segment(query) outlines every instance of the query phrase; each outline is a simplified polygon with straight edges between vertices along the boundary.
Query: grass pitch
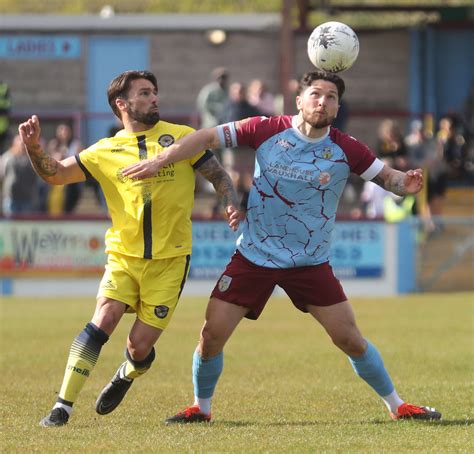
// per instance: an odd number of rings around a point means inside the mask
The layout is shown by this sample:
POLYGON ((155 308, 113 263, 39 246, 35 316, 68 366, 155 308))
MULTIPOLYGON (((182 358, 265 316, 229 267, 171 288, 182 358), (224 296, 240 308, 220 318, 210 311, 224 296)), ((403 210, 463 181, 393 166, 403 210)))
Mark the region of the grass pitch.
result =
POLYGON ((365 383, 355 376, 345 356, 334 347, 322 329, 312 318, 297 311, 286 298, 272 298, 258 322, 243 321, 225 348, 225 367, 214 398, 213 424, 165 426, 163 420, 192 402, 191 357, 197 341, 207 298, 183 298, 168 329, 157 344, 157 358, 152 369, 134 383, 122 404, 111 415, 99 416, 94 411, 95 399, 122 361, 125 341, 133 316, 126 315, 109 342, 105 345, 97 365, 76 403, 74 413, 67 427, 45 429, 38 426, 39 420, 50 410, 60 386, 70 343, 91 317, 95 303, 93 299, 50 299, 3 298, 1 302, 1 384, 2 452, 170 453, 179 452, 338 452, 342 453, 419 452, 447 453, 474 452, 473 409, 473 324, 474 294, 429 294, 379 299, 353 299, 360 330, 379 348, 400 395, 407 401, 437 407, 443 414, 442 422, 391 421, 383 404, 365 383))

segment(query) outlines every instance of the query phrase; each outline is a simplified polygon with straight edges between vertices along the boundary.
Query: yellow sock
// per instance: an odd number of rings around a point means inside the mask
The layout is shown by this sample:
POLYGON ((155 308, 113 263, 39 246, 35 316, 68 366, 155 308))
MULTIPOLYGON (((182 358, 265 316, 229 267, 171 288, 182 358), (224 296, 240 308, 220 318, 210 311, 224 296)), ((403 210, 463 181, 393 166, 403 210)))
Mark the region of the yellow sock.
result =
POLYGON ((97 361, 102 346, 108 339, 107 334, 99 328, 89 322, 86 327, 74 340, 71 346, 64 376, 58 399, 61 403, 72 406, 94 367, 97 361))
POLYGON ((130 379, 134 379, 146 373, 150 368, 152 363, 155 358, 155 352, 154 347, 148 356, 144 360, 140 361, 136 361, 132 359, 127 349, 125 355, 127 360, 124 364, 124 377, 130 379))

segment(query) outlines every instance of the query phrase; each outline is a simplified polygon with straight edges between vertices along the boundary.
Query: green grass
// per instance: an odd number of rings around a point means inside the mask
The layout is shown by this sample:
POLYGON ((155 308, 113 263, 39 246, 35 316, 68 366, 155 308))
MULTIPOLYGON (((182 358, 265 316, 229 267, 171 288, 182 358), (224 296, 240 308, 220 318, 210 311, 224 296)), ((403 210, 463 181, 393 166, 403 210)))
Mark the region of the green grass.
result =
POLYGON ((50 410, 59 389, 70 344, 91 316, 94 306, 93 299, 54 300, 5 298, 1 301, 1 386, 2 452, 84 452, 107 453, 194 452, 338 452, 342 453, 419 452, 447 453, 474 452, 473 413, 473 322, 474 294, 430 294, 384 299, 353 299, 360 329, 381 351, 400 395, 406 400, 437 407, 443 414, 443 421, 437 423, 391 422, 383 404, 367 385, 355 376, 345 356, 337 351, 319 325, 309 316, 296 311, 286 298, 273 298, 258 322, 243 321, 226 347, 224 371, 216 391, 213 409, 214 422, 210 425, 164 426, 163 420, 192 401, 191 356, 197 341, 206 303, 204 298, 183 298, 168 329, 157 344, 157 359, 151 371, 135 382, 121 406, 110 415, 101 417, 94 413, 95 398, 123 360, 124 342, 133 317, 127 315, 102 352, 99 362, 80 396, 69 424, 61 428, 43 429, 38 426, 39 420, 50 410))

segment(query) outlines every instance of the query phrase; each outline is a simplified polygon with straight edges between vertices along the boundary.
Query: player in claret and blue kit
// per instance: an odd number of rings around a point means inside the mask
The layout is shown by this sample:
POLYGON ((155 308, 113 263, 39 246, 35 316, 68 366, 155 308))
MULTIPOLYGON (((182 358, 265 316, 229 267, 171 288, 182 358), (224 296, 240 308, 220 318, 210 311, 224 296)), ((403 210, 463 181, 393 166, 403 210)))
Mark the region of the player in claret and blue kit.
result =
POLYGON ((409 404, 400 398, 384 365, 381 355, 373 344, 363 337, 357 326, 352 308, 339 281, 334 275, 329 260, 330 243, 339 200, 351 171, 400 196, 419 193, 424 182, 421 169, 402 172, 393 169, 378 160, 367 146, 330 126, 337 114, 345 86, 340 76, 320 71, 306 73, 301 80, 296 102, 299 113, 295 116, 257 117, 222 125, 190 134, 156 157, 133 165, 124 170, 124 174, 136 178, 145 178, 167 164, 191 157, 200 150, 246 145, 256 149, 255 174, 248 201, 246 217, 237 245, 237 249, 212 292, 198 346, 193 357, 194 404, 165 421, 171 423, 205 422, 211 420, 211 400, 223 366, 223 347, 242 318, 257 319, 263 310, 276 285, 285 290, 295 307, 304 312, 308 312, 324 327, 334 344, 346 354, 355 371, 382 399, 393 419, 409 418, 427 420, 441 419, 441 414, 433 408, 409 404))

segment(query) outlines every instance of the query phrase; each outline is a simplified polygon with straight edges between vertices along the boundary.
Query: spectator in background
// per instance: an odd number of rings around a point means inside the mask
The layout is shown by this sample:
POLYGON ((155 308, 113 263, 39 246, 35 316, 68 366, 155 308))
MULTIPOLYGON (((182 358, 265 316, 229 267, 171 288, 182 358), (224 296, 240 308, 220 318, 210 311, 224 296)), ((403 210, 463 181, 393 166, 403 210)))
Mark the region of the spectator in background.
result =
POLYGON ((445 115, 439 120, 437 138, 443 150, 443 155, 445 163, 446 163, 448 178, 454 181, 458 181, 462 175, 463 167, 463 148, 465 144, 465 140, 462 134, 458 130, 460 127, 460 120, 454 115, 445 115))
MULTIPOLYGON (((415 202, 415 198, 412 194, 404 197, 399 196, 391 192, 371 181, 365 181, 363 187, 361 194, 361 200, 363 207, 365 216, 370 219, 383 219, 388 222, 398 222, 412 215, 415 202)), ((388 161, 381 160, 387 165, 388 161)))
MULTIPOLYGON (((73 131, 70 125, 64 123, 57 125, 55 137, 48 142, 47 147, 47 151, 52 158, 60 161, 74 155, 78 154, 83 148, 81 142, 73 137, 73 131)), ((50 202, 51 214, 59 214, 63 212, 69 214, 73 212, 79 203, 82 191, 82 183, 68 184, 65 188, 57 187, 50 191, 50 202), (57 195, 54 190, 58 189, 57 195), (54 197, 55 195, 59 197, 54 197)))
POLYGON ((3 153, 8 145, 10 119, 9 115, 11 107, 10 91, 7 83, 1 80, 0 81, 0 154, 3 153))
POLYGON ((247 101, 247 90, 245 85, 240 82, 233 82, 229 88, 229 98, 224 107, 223 113, 220 118, 220 123, 234 121, 238 121, 253 116, 259 116, 264 113, 247 101))
POLYGON ((471 83, 469 92, 464 102, 461 116, 464 124, 466 145, 465 144, 464 163, 464 172, 467 184, 474 185, 474 79, 471 83))
POLYGON ((407 152, 404 144, 404 140, 397 122, 391 119, 386 119, 381 122, 378 131, 378 136, 376 148, 377 156, 381 159, 388 159, 391 166, 397 170, 406 171, 408 168, 407 152))
MULTIPOLYGON (((262 115, 262 112, 248 102, 247 97, 247 90, 245 85, 240 82, 233 82, 229 88, 229 98, 224 108, 223 114, 220 118, 219 123, 224 123, 241 120, 249 117, 262 115)), ((236 164, 234 154, 234 150, 228 148, 223 151, 223 164, 227 171, 236 171, 236 164)), ((243 153, 239 153, 239 156, 243 157, 243 153)))
MULTIPOLYGON (((218 67, 213 69, 211 73, 212 81, 201 88, 196 101, 197 108, 200 118, 200 126, 204 128, 218 126, 220 117, 223 115, 224 107, 227 103, 229 98, 228 89, 229 74, 226 68, 222 67, 218 67)), ((196 192, 204 192, 211 193, 214 191, 211 184, 198 173, 196 176, 196 192)), ((219 162, 223 163, 223 150, 217 148, 214 153, 219 162)))
POLYGON ((270 116, 275 114, 275 103, 274 98, 272 94, 268 89, 265 83, 260 79, 255 79, 250 82, 248 87, 247 94, 247 98, 248 102, 258 110, 265 116, 270 116))
MULTIPOLYGON (((252 175, 254 163, 254 153, 251 148, 243 146, 237 152, 239 158, 238 163, 235 158, 236 150, 231 148, 224 149, 222 156, 222 164, 231 176, 238 190, 238 194, 241 202, 245 203, 247 190, 244 182, 248 181, 248 174, 252 175)), ((262 112, 248 102, 247 97, 247 91, 245 85, 240 82, 233 82, 229 88, 229 99, 224 109, 224 113, 219 122, 224 123, 236 121, 255 116, 261 116, 262 112)), ((213 211, 215 213, 222 212, 221 202, 217 201, 213 211)))
POLYGON ((30 161, 19 135, 15 135, 8 150, 0 157, 0 178, 2 181, 2 192, 3 198, 2 203, 4 216, 9 217, 35 213, 37 208, 38 178, 35 172, 31 166, 30 161))
POLYGON ((294 100, 297 95, 299 87, 299 83, 297 79, 290 79, 287 84, 287 88, 289 92, 292 102, 290 106, 286 106, 286 110, 284 107, 284 94, 282 93, 277 94, 274 99, 275 111, 275 115, 282 115, 286 112, 293 114, 297 114, 296 104, 294 100))
POLYGON ((426 130, 421 120, 414 120, 410 126, 410 131, 404 140, 408 158, 410 164, 423 169, 427 183, 418 204, 418 210, 421 217, 424 221, 426 233, 431 233, 438 228, 431 217, 442 214, 442 206, 447 186, 447 181, 446 164, 443 157, 443 150, 438 140, 436 140, 431 132, 426 130))
POLYGON ((213 127, 219 124, 219 118, 222 116, 224 107, 228 100, 228 83, 229 75, 227 70, 221 66, 212 70, 212 82, 208 83, 199 92, 197 100, 197 108, 200 115, 200 124, 202 128, 213 127))

